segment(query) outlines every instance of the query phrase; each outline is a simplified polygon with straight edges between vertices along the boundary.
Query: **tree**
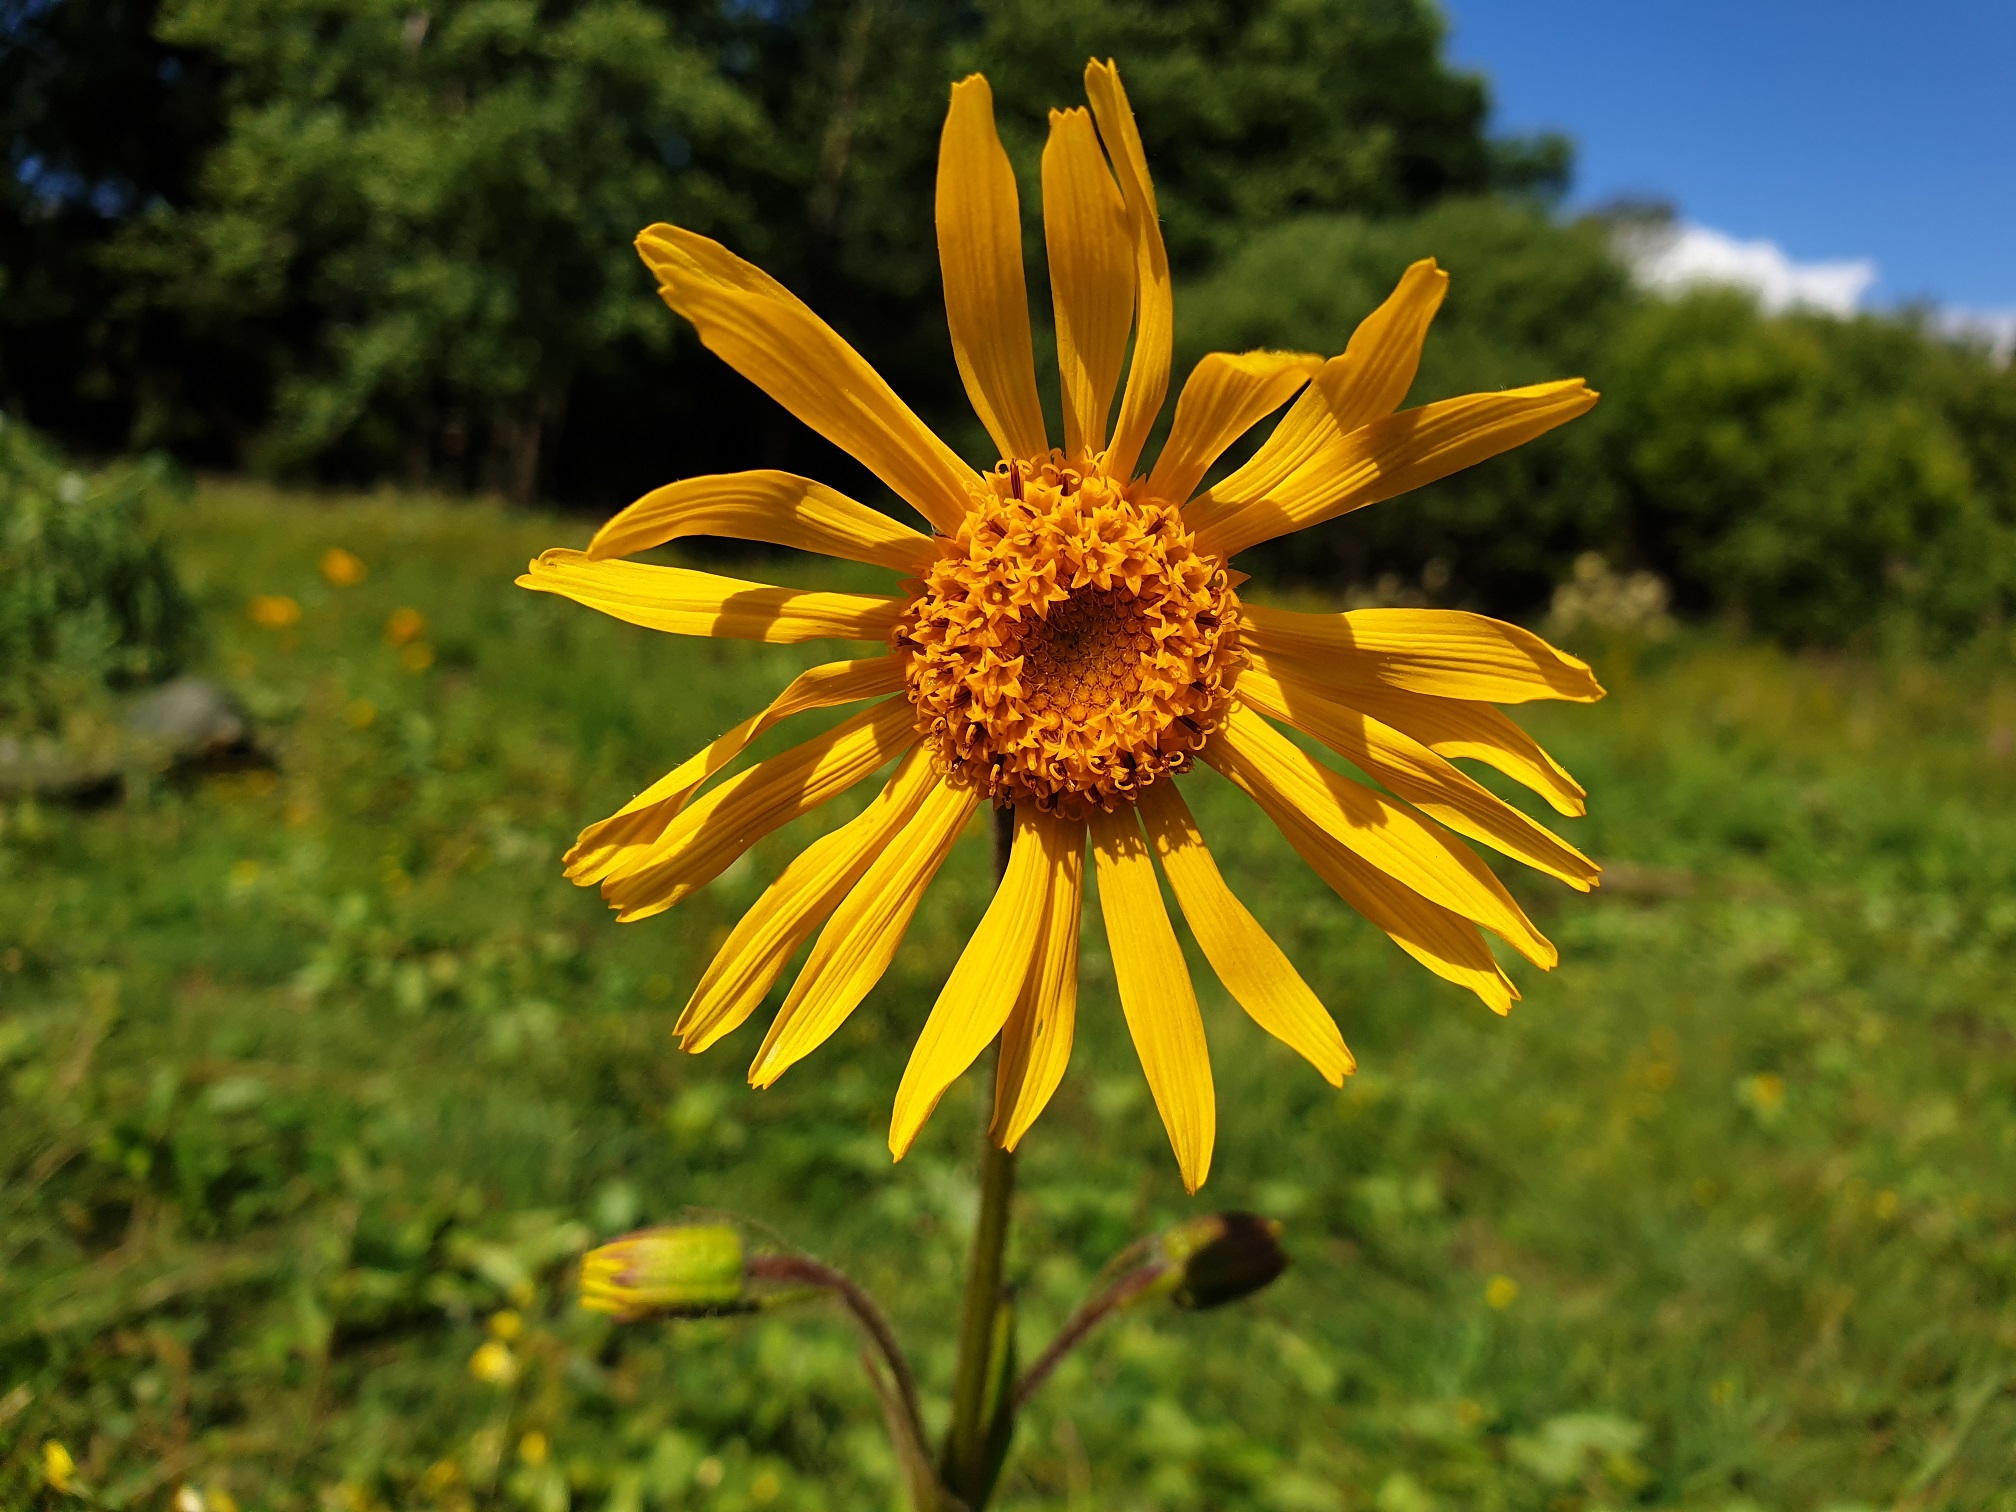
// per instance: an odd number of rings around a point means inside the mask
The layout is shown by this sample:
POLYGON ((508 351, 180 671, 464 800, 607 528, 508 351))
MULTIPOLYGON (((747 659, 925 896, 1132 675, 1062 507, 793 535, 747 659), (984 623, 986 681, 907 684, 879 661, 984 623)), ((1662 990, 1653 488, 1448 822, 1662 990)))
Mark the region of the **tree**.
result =
POLYGON ((0 408, 33 417, 102 448, 199 441, 212 420, 258 403, 257 393, 186 383, 181 375, 197 367, 216 374, 230 366, 199 346, 172 316, 140 299, 102 263, 102 253, 126 223, 152 205, 188 203, 204 155, 222 131, 218 69, 206 55, 173 47, 156 37, 157 0, 0 0, 0 345, 0 408))
POLYGON ((538 485, 541 448, 559 426, 576 375, 632 335, 651 341, 662 320, 639 290, 628 240, 644 221, 667 214, 716 233, 742 231, 749 219, 747 200, 720 174, 695 165, 696 147, 727 159, 762 148, 763 119, 705 46, 680 33, 666 12, 629 0, 584 0, 543 8, 526 0, 453 0, 424 11, 395 0, 173 0, 161 23, 165 38, 214 53, 228 71, 229 132, 207 161, 194 205, 160 207, 133 220, 118 248, 121 268, 191 316, 261 329, 271 362, 272 411, 254 459, 275 469, 328 462, 365 476, 401 461, 412 480, 485 485, 528 499, 538 485))
MULTIPOLYGON (((1282 216, 1311 210, 1393 214, 1457 193, 1558 182, 1567 160, 1560 143, 1497 145, 1485 138, 1486 90, 1442 62, 1440 16, 1423 0, 961 0, 257 0, 167 0, 149 39, 147 0, 59 0, 54 9, 115 7, 147 67, 181 59, 211 82, 202 168, 119 207, 76 267, 38 254, 35 272, 117 331, 162 330, 183 358, 140 372, 106 362, 107 390, 147 407, 136 434, 190 448, 225 443, 261 467, 363 478, 403 469, 410 478, 527 494, 538 484, 605 503, 671 473, 760 460, 848 470, 676 330, 627 248, 642 224, 668 218, 720 236, 810 300, 951 434, 976 433, 958 400, 939 298, 930 202, 937 140, 949 82, 976 67, 995 78, 1005 134, 1023 172, 1039 323, 1044 291, 1036 166, 1049 107, 1076 101, 1087 55, 1119 56, 1140 113, 1178 267, 1199 268, 1282 216)), ((45 74, 110 80, 121 66, 68 23, 43 25, 45 74)), ((61 137, 64 111, 35 117, 61 137)), ((0 320, 19 310, 0 289, 0 320)))

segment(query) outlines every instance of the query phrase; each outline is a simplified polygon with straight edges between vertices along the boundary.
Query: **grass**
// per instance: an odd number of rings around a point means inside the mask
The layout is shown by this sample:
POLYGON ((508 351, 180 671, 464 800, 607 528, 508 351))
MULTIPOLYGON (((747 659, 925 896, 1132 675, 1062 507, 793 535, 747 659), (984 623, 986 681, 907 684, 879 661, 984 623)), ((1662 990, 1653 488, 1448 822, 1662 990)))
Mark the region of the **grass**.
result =
MULTIPOLYGON (((758 703, 821 649, 668 641, 508 586, 532 550, 583 538, 581 523, 413 501, 303 501, 214 485, 174 527, 185 571, 212 624, 212 666, 256 714, 276 765, 142 790, 92 812, 16 803, 0 839, 0 1505, 169 1508, 185 1486, 221 1509, 893 1507, 895 1473, 846 1323, 824 1311, 620 1329, 571 1305, 570 1259, 595 1238, 690 1208, 732 1208, 851 1270, 889 1303, 942 1421, 979 1102, 969 1077, 898 1168, 882 1148, 889 1101, 911 1038, 987 895, 984 835, 961 842, 884 984, 828 1048, 762 1095, 741 1082, 760 1023, 698 1060, 676 1054, 668 1030, 707 951, 804 834, 780 835, 673 916, 625 928, 556 874, 567 839, 758 703), (515 1378, 478 1381, 468 1362, 488 1336, 507 1335, 515 1378), (43 1443, 57 1439, 79 1465, 72 1496, 43 1488, 43 1443), (335 589, 316 570, 331 545, 361 556, 369 578, 335 589), (262 629, 247 601, 292 596, 299 623, 262 629)), ((1297 1264, 1274 1289, 1219 1314, 1131 1314, 1066 1366, 1022 1425, 1002 1499, 1012 1509, 1693 1509, 2016 1508, 2016 704, 2007 666, 1818 660, 1700 635, 1598 651, 1609 702, 1526 714, 1594 796, 1572 836, 1613 868, 1595 899, 1508 877, 1565 954, 1505 1022, 1425 974, 1339 905, 1222 781, 1186 786, 1229 876, 1334 1008, 1363 1069, 1337 1094, 1240 1016, 1198 971, 1219 1082, 1220 1153, 1203 1201, 1282 1216, 1297 1264)), ((1026 1146, 1014 1255, 1026 1355, 1131 1235, 1192 1213, 1131 1055, 1097 930, 1086 935, 1081 1038, 1066 1085, 1026 1146)))

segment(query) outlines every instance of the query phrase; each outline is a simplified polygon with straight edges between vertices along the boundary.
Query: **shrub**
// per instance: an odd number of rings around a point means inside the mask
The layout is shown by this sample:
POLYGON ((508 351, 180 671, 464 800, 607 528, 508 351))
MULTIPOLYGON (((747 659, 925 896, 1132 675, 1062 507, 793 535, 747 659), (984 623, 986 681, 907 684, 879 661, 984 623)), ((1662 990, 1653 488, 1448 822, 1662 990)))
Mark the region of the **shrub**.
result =
POLYGON ((1607 396, 1587 419, 1421 492, 1271 544, 1256 554, 1276 574, 1368 583, 1525 617, 1537 612, 1584 552, 1667 580, 1682 611, 1733 618, 1786 643, 1842 644, 1883 623, 1904 623, 1932 642, 1952 644, 2005 621, 2016 606, 2016 371, 1905 316, 1768 315, 1738 291, 1705 291, 1672 301, 1635 292, 1600 220, 1563 225, 1534 208, 1498 201, 1449 201, 1409 221, 1305 218, 1259 236, 1179 300, 1185 351, 1292 345, 1335 353, 1413 258, 1434 254, 1453 278, 1409 402, 1581 374, 1607 396))
POLYGON ((51 725, 66 705, 105 689, 157 681, 178 669, 190 649, 195 629, 194 610, 150 521, 150 504, 171 489, 169 468, 152 458, 96 477, 79 471, 24 426, 0 415, 0 716, 14 723, 51 725))
POLYGON ((1624 493, 1624 549, 1674 582, 1682 608, 1729 613, 1783 642, 1840 643, 1883 618, 1907 620, 1938 641, 1960 640, 2016 608, 2016 500, 1991 469, 2016 449, 2016 436, 1972 418, 1968 406, 2016 387, 1984 357, 1938 340, 1905 321, 1870 317, 1844 321, 1812 313, 1767 318, 1736 293, 1704 293, 1673 303, 1647 300, 1617 332, 1603 361, 1612 395, 1598 427, 1608 468, 1624 493))

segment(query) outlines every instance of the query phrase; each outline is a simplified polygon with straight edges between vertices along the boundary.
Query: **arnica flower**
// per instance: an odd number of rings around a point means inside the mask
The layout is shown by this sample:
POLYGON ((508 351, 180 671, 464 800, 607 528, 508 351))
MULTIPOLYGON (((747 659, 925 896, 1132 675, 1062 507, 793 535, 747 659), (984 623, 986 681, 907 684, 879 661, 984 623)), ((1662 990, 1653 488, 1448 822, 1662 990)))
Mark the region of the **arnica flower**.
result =
POLYGON ((809 955, 756 1053, 749 1080, 765 1088, 839 1029, 887 968, 928 884, 980 804, 1013 809, 1013 844, 1005 875, 930 1014, 896 1094, 889 1148, 900 1159, 949 1085, 999 1036, 993 1138, 1012 1149, 1057 1089, 1072 1043, 1087 837, 1122 1008, 1188 1189, 1205 1181, 1216 1134, 1212 1073, 1196 998, 1155 874, 1157 860, 1206 959, 1248 1014, 1338 1085, 1354 1063, 1332 1019, 1275 943, 1228 889, 1174 780, 1201 759, 1246 793, 1336 893, 1428 968, 1505 1012, 1516 995, 1480 930, 1547 968, 1557 954, 1461 835, 1586 891, 1599 868, 1451 764, 1456 756, 1492 765, 1570 815, 1583 812, 1583 790, 1493 704, 1602 696, 1589 667, 1517 627, 1467 612, 1401 609, 1299 614, 1241 602, 1233 560, 1244 550, 1423 485, 1522 443, 1588 410, 1597 396, 1575 378, 1400 410, 1447 279, 1430 259, 1414 264, 1336 358, 1273 350, 1204 356, 1183 386, 1165 445, 1144 473, 1141 452, 1166 398, 1171 361, 1172 287, 1143 147, 1116 68, 1094 61, 1084 75, 1091 107, 1052 112, 1040 173, 1061 379, 1064 444, 1053 448, 1034 377, 1016 179, 995 131, 990 86, 977 74, 954 86, 941 141, 935 212, 948 320, 963 384, 1001 459, 978 473, 928 428, 851 347, 786 289, 711 239, 661 223, 637 239, 665 300, 721 359, 861 462, 924 518, 928 536, 812 480, 769 470, 693 478, 649 493, 605 524, 585 551, 547 550, 518 582, 662 632, 784 642, 832 638, 881 643, 882 653, 815 666, 755 714, 578 838, 565 869, 632 922, 670 909, 717 876, 759 838, 896 763, 872 803, 793 859, 726 939, 677 1023, 684 1049, 701 1051, 744 1023, 815 930, 809 955), (905 577, 894 594, 799 591, 623 558, 701 533, 772 543, 893 569, 905 577), (701 789, 759 736, 790 715, 858 702, 867 706, 807 742, 701 789), (1198 487, 1232 442, 1292 399, 1292 406, 1250 460, 1208 489, 1198 487), (1380 784, 1382 792, 1311 758, 1276 726, 1310 735, 1380 784))
POLYGON ((743 1299, 745 1260, 739 1232, 726 1225, 668 1225, 633 1232, 590 1251, 582 1260, 580 1301, 583 1308, 633 1320, 656 1312, 700 1314, 734 1308, 743 1299))

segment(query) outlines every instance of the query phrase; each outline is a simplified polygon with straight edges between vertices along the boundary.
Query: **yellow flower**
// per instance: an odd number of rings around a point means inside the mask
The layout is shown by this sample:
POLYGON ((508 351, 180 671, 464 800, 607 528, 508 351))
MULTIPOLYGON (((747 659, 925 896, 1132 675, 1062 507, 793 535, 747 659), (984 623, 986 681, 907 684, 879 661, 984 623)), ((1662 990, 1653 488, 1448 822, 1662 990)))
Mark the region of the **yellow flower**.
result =
POLYGON ((402 607, 395 610, 388 619, 385 632, 385 638, 388 644, 397 647, 418 641, 427 631, 426 617, 419 611, 410 607, 402 607))
POLYGON ((1447 278, 1430 259, 1414 264, 1337 358, 1269 351, 1205 356, 1189 377, 1152 470, 1138 464, 1169 387, 1172 291, 1147 164, 1117 69, 1094 61, 1084 75, 1091 108, 1052 112, 1041 183, 1063 393, 1063 448, 1052 449, 1035 382, 1015 176, 996 135, 990 89, 978 74, 954 86, 941 142, 935 214, 952 345, 966 389, 1002 460, 978 474, 927 428, 848 344, 778 283, 707 237, 657 224, 637 239, 665 299, 717 354, 810 426, 857 457, 931 527, 928 536, 813 481, 771 470, 688 479, 648 494, 604 525, 585 551, 547 550, 518 582, 658 631, 782 642, 835 638, 884 643, 886 653, 820 665, 615 814, 583 831, 565 866, 631 922, 668 910, 722 873, 753 841, 897 762, 863 814, 808 846, 743 918, 705 972, 678 1025, 684 1049, 698 1053, 743 1023, 815 929, 810 955, 757 1053, 749 1080, 766 1087, 833 1034, 886 970, 920 897, 979 804, 1013 808, 1014 841, 1006 874, 924 1026, 896 1096, 889 1148, 900 1159, 946 1089, 999 1036, 994 1137, 1012 1149, 1058 1086, 1072 1045, 1081 890, 1088 836, 1123 1011, 1189 1190, 1206 1179, 1216 1130, 1212 1077, 1197 1001, 1155 877, 1159 862, 1204 955, 1246 1011, 1338 1085, 1354 1063, 1333 1021, 1273 941, 1226 887, 1172 779, 1202 759, 1250 795, 1329 885, 1422 963, 1504 1013, 1517 994, 1479 933, 1486 929, 1544 968, 1557 954, 1459 834, 1587 890, 1599 871, 1587 858, 1459 771, 1449 757, 1477 759, 1534 789, 1563 814, 1582 813, 1584 791, 1493 704, 1602 696, 1589 667, 1516 627, 1470 613, 1401 609, 1301 615, 1242 603, 1229 561, 1247 548, 1415 488, 1517 445, 1587 410, 1597 398, 1579 379, 1462 397, 1399 412, 1447 278), (894 595, 804 592, 622 558, 700 533, 773 543, 894 569, 906 578, 894 595), (878 699, 808 742, 700 790, 754 739, 791 714, 878 699), (1226 447, 1292 398, 1295 404, 1250 461, 1207 491, 1198 486, 1226 447), (1314 736, 1384 786, 1383 794, 1309 757, 1276 724, 1314 736))
POLYGON ((67 1493, 72 1490, 76 1468, 73 1457, 61 1442, 53 1439, 44 1442, 42 1453, 44 1477, 49 1487, 59 1493, 67 1493))
POLYGON ((520 1368, 517 1358, 505 1343, 492 1338, 479 1346, 469 1361, 470 1372, 477 1379, 494 1385, 508 1385, 517 1378, 520 1368))
POLYGON ((520 1337, 523 1331, 523 1317, 514 1309, 503 1309, 493 1314, 488 1321, 487 1328, 492 1337, 508 1344, 520 1337))
POLYGON ((287 595, 257 595, 250 600, 247 607, 248 617, 262 628, 273 630, 287 629, 299 623, 302 611, 298 602, 287 595))
POLYGON ((362 582, 368 574, 368 569, 363 561, 353 553, 341 547, 332 546, 324 552, 319 562, 320 574, 333 587, 350 587, 362 582))

